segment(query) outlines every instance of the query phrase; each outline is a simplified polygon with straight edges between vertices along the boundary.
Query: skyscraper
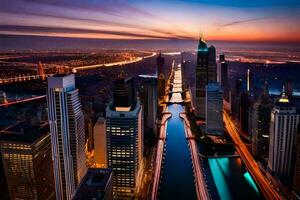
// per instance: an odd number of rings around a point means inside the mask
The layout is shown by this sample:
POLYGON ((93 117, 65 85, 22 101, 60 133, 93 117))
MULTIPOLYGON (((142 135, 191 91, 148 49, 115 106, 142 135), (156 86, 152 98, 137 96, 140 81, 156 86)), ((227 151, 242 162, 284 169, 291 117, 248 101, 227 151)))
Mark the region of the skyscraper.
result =
POLYGON ((279 99, 275 104, 273 109, 271 113, 270 132, 269 156, 268 165, 270 170, 280 175, 286 176, 290 176, 292 171, 292 152, 295 141, 297 131, 297 127, 299 123, 300 119, 300 115, 296 111, 296 107, 291 103, 289 98, 286 95, 284 90, 282 95, 279 99))
POLYGON ((270 121, 271 111, 273 106, 271 100, 270 100, 268 91, 266 83, 265 84, 265 88, 263 93, 260 97, 257 102, 255 102, 253 106, 251 111, 252 113, 252 118, 250 119, 251 127, 251 133, 252 144, 251 142, 252 151, 253 155, 258 158, 267 158, 268 156, 269 147, 270 125, 270 121))
POLYGON ((290 78, 286 80, 285 83, 286 94, 288 97, 292 97, 293 93, 293 83, 292 78, 291 80, 290 78))
POLYGON ((223 135, 224 128, 223 125, 223 92, 218 83, 209 83, 206 87, 206 124, 205 122, 206 128, 206 132, 207 134, 216 135, 223 135))
POLYGON ((135 100, 135 93, 133 85, 134 84, 133 81, 135 81, 131 78, 124 78, 126 77, 126 73, 123 71, 122 71, 114 82, 113 89, 113 96, 116 108, 116 110, 121 110, 128 111, 132 108, 131 107, 135 100))
MULTIPOLYGON (((108 167, 113 169, 113 182, 114 190, 118 196, 127 196, 132 197, 138 184, 139 171, 142 167, 143 145, 143 115, 141 106, 139 100, 132 101, 130 109, 126 109, 120 105, 116 98, 108 105, 106 111, 106 127, 107 145, 108 167)), ((114 90, 114 96, 119 96, 119 90, 114 90)), ((127 91, 133 91, 133 87, 127 91)), ((123 81, 124 85, 125 81, 123 81)))
POLYGON ((247 92, 250 96, 251 95, 253 91, 252 92, 253 86, 253 78, 252 73, 250 69, 247 69, 247 92))
MULTIPOLYGON (((23 199, 46 200, 55 199, 55 195, 53 171, 51 159, 51 144, 48 123, 41 123, 41 125, 31 126, 24 122, 18 124, 0 132, 1 137, 0 142, 0 149, 2 157, 2 161, 4 168, 5 176, 9 192, 10 199, 23 199)), ((4 198, 1 195, 0 199, 4 198)))
POLYGON ((248 132, 248 125, 249 111, 251 103, 249 98, 248 93, 242 93, 240 100, 240 107, 239 112, 240 112, 239 116, 240 126, 241 130, 245 132, 248 132))
POLYGON ((85 141, 84 122, 84 118, 79 97, 79 91, 75 87, 75 80, 74 73, 70 75, 58 75, 48 78, 48 87, 47 100, 49 113, 48 115, 51 134, 52 150, 52 154, 56 193, 56 199, 71 199, 74 194, 76 188, 85 174, 87 169, 85 163, 85 141))
POLYGON ((196 77, 196 92, 195 96, 196 102, 196 113, 195 111, 196 116, 197 116, 201 118, 205 118, 205 89, 206 85, 211 82, 216 82, 217 80, 216 63, 216 52, 214 47, 212 46, 208 48, 206 43, 200 36, 197 52, 197 56, 196 77))
POLYGON ((150 130, 154 133, 156 133, 156 127, 157 107, 157 79, 153 78, 150 78, 144 81, 142 90, 141 95, 142 104, 143 104, 145 128, 152 129, 150 130))
POLYGON ((6 93, 2 91, 0 91, 0 104, 4 104, 8 102, 7 101, 6 93))

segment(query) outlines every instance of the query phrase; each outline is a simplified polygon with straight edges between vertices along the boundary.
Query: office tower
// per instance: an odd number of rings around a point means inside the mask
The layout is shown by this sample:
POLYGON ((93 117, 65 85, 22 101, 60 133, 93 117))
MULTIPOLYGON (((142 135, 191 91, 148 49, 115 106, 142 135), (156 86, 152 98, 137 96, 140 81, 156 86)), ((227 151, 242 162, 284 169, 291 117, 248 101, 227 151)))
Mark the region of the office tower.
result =
POLYGON ((21 122, 16 125, 8 127, 7 129, 1 131, 0 148, 5 175, 7 185, 10 199, 23 199, 46 200, 55 199, 55 194, 53 172, 51 157, 51 143, 48 123, 39 124, 35 126, 31 126, 25 122, 21 122))
POLYGON ((116 107, 116 110, 121 111, 128 111, 130 110, 133 103, 134 100, 135 102, 135 91, 133 85, 134 83, 132 78, 124 78, 126 77, 126 73, 123 71, 122 71, 114 82, 113 89, 113 96, 116 107))
POLYGON ((298 129, 296 138, 295 149, 295 164, 293 178, 293 189, 296 193, 300 194, 300 122, 298 125, 298 129))
POLYGON ((251 95, 253 91, 252 92, 253 88, 253 79, 252 81, 253 78, 252 73, 250 69, 247 69, 247 92, 250 96, 251 95))
POLYGON ((249 99, 249 97, 247 93, 242 93, 240 100, 240 113, 239 117, 240 125, 241 130, 245 132, 248 132, 248 122, 249 114, 249 110, 251 103, 249 99))
POLYGON ((56 193, 56 199, 70 199, 74 193, 76 188, 85 174, 86 172, 85 145, 84 118, 79 97, 79 91, 75 87, 75 78, 74 73, 70 75, 58 75, 48 78, 48 85, 47 100, 49 113, 48 114, 50 129, 51 133, 52 153, 56 193))
POLYGON ((76 190, 76 192, 73 198, 73 200, 113 200, 113 193, 112 180, 113 174, 111 169, 95 168, 89 168, 86 174, 83 178, 80 184, 76 190))
POLYGON ((288 97, 292 97, 293 93, 293 85, 292 78, 291 80, 290 78, 286 80, 285 85, 286 94, 288 97))
MULTIPOLYGON (((216 50, 214 46, 210 46, 208 49, 208 66, 211 66, 216 67, 216 50)), ((216 74, 213 74, 211 75, 216 76, 216 74)))
POLYGON ((218 83, 209 83, 206 87, 206 132, 207 134, 216 135, 223 135, 224 128, 223 125, 223 93, 221 88, 218 83))
POLYGON ((251 146, 253 155, 257 158, 266 158, 268 157, 269 145, 269 138, 270 134, 269 130, 270 126, 270 121, 271 111, 273 106, 271 100, 270 100, 268 91, 266 83, 265 84, 265 88, 263 93, 260 97, 257 102, 255 102, 253 106, 251 111, 252 113, 250 120, 251 126, 251 137, 252 141, 251 146))
POLYGON ((144 114, 144 122, 145 126, 143 127, 150 129, 151 132, 156 133, 156 127, 157 107, 157 79, 153 78, 149 78, 149 79, 144 81, 143 86, 141 93, 141 98, 143 106, 144 114))
POLYGON ((157 60, 157 70, 158 82, 158 86, 157 84, 158 90, 157 89, 158 94, 158 100, 163 100, 165 95, 166 81, 165 75, 163 69, 165 61, 165 60, 162 56, 160 52, 159 57, 158 55, 156 62, 157 60))
POLYGON ((197 52, 197 56, 196 77, 196 108, 195 112, 196 116, 201 118, 205 118, 205 110, 206 112, 205 105, 205 96, 206 90, 205 88, 208 83, 215 82, 217 81, 216 62, 216 58, 215 49, 212 45, 209 49, 206 43, 200 36, 197 52))
POLYGON ((39 79, 45 80, 46 77, 43 66, 41 61, 40 60, 37 66, 37 75, 41 78, 39 79))
POLYGON ((2 91, 0 91, 0 104, 6 104, 7 102, 7 100, 6 93, 2 91))
POLYGON ((270 170, 280 175, 287 176, 287 177, 291 175, 292 165, 292 151, 295 144, 295 140, 297 131, 297 127, 299 123, 300 119, 300 115, 296 112, 296 108, 290 101, 290 100, 283 90, 282 96, 279 99, 275 104, 273 110, 271 111, 270 134, 269 155, 268 166, 270 170))
MULTIPOLYGON (((139 171, 142 167, 143 143, 143 117, 142 108, 140 104, 139 100, 133 102, 130 107, 130 110, 123 109, 118 103, 120 103, 114 99, 112 103, 107 106, 106 113, 106 127, 107 145, 108 167, 113 169, 113 182, 114 190, 118 196, 127 196, 132 197, 135 191, 136 187, 139 183, 138 177, 139 171)), ((118 94, 114 94, 114 96, 118 96, 118 94)), ((114 92, 118 92, 116 89, 114 92)))
POLYGON ((235 90, 231 91, 230 96, 231 112, 231 113, 235 115, 239 118, 240 112, 240 103, 242 91, 242 79, 236 79, 235 82, 234 89, 235 90))
POLYGON ((99 117, 95 125, 94 126, 93 132, 94 136, 94 157, 96 164, 97 167, 102 168, 106 168, 107 166, 107 154, 106 135, 106 121, 103 117, 99 117))

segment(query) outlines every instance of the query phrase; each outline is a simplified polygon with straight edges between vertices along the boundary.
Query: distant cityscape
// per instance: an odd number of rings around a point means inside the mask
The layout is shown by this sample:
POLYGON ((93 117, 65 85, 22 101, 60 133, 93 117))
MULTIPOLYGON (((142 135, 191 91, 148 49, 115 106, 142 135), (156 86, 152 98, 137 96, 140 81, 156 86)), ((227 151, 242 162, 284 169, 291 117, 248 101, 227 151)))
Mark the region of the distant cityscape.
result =
POLYGON ((54 64, 58 58, 55 53, 11 53, 1 55, 1 72, 0 115, 1 167, 1 196, 5 199, 298 199, 300 190, 300 99, 294 87, 300 84, 293 74, 300 73, 299 69, 294 70, 297 63, 258 63, 228 60, 226 55, 200 38, 196 52, 185 51, 180 53, 156 52, 99 52, 104 57, 98 57, 100 63, 83 63, 91 53, 75 54, 69 52, 64 56, 59 56, 59 64, 54 64), (280 94, 270 92, 270 81, 274 86, 283 85, 280 94), (89 67, 72 66, 72 60, 89 67), (281 77, 278 69, 285 69, 286 76, 281 77), (21 61, 20 71, 10 67, 17 67, 21 61), (108 59, 105 55, 113 55, 108 59), (265 74, 265 69, 271 73, 265 74), (277 71, 276 78, 272 77, 277 71))

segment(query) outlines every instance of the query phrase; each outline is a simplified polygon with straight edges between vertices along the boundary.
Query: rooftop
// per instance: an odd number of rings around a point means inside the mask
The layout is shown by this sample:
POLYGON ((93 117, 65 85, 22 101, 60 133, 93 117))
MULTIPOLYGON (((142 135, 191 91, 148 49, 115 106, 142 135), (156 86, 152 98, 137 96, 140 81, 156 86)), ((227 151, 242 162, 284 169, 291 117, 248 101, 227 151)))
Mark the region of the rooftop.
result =
POLYGON ((49 124, 46 122, 42 123, 38 126, 31 126, 27 125, 25 121, 23 121, 15 125, 7 127, 6 129, 0 131, 0 140, 3 141, 10 141, 28 143, 30 144, 33 143, 39 138, 44 135, 49 133, 49 124))
POLYGON ((87 172, 79 186, 73 199, 75 200, 90 199, 100 200, 105 198, 104 197, 106 192, 110 192, 108 187, 111 183, 112 175, 112 171, 111 169, 101 168, 89 168, 87 172))

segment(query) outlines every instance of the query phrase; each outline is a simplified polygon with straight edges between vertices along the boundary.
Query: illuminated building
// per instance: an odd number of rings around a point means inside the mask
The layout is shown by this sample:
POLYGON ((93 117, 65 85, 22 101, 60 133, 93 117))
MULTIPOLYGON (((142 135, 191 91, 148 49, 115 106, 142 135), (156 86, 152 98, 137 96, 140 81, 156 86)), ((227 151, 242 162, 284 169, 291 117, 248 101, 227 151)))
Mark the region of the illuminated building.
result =
POLYGON ((260 97, 257 102, 255 102, 253 106, 251 111, 252 113, 250 121, 251 125, 251 137, 252 141, 251 145, 253 155, 257 158, 267 158, 268 156, 269 144, 269 139, 270 131, 269 133, 270 123, 270 119, 271 111, 273 106, 271 101, 269 97, 269 95, 267 83, 265 83, 265 87, 264 92, 260 97))
POLYGON ((74 193, 77 186, 86 172, 85 145, 84 118, 79 97, 79 91, 75 87, 75 80, 74 73, 70 75, 58 75, 48 78, 48 89, 47 98, 49 114, 48 115, 51 134, 52 150, 52 154, 56 192, 56 199, 70 199, 74 193))
POLYGON ((76 192, 73 198, 73 200, 113 200, 113 193, 112 180, 113 174, 111 169, 95 168, 89 168, 85 176, 83 178, 80 184, 76 190, 76 192))
POLYGON ((45 80, 46 76, 45 75, 44 69, 42 64, 40 60, 37 66, 37 75, 43 80, 45 80))
POLYGON ((106 122, 104 118, 103 117, 99 117, 95 125, 94 126, 93 132, 94 136, 94 158, 97 165, 97 167, 104 168, 108 167, 107 166, 107 155, 106 150, 107 146, 106 143, 106 122))
POLYGON ((196 116, 201 118, 205 118, 205 96, 206 90, 205 88, 208 83, 215 82, 217 81, 216 62, 216 58, 215 49, 212 45, 209 49, 206 43, 200 36, 197 52, 197 56, 196 77, 196 92, 195 96, 196 102, 195 106, 196 108, 195 112, 196 116))
POLYGON ((270 134, 269 155, 268 166, 270 170, 280 175, 290 176, 292 171, 292 152, 295 142, 296 137, 297 129, 300 119, 300 115, 296 111, 296 107, 291 103, 289 98, 286 95, 284 91, 283 91, 282 95, 276 103, 271 113, 270 134))
POLYGON ((247 69, 247 92, 250 96, 252 94, 253 86, 253 78, 252 73, 250 69, 247 69))
POLYGON ((205 122, 206 128, 206 133, 212 135, 223 135, 224 130, 223 119, 223 92, 218 83, 209 83, 206 87, 206 124, 205 122))
MULTIPOLYGON (((139 100, 133 101, 129 108, 131 109, 124 108, 115 100, 107 106, 106 113, 106 127, 107 145, 108 167, 113 169, 113 187, 118 196, 127 196, 131 197, 134 195, 136 187, 138 183, 138 173, 142 166, 143 146, 143 115, 141 106, 139 100)), ((114 93, 119 91, 114 89, 114 93)), ((114 96, 118 96, 118 94, 114 94, 114 96)))
POLYGON ((29 199, 36 200, 55 199, 55 194, 53 172, 51 157, 51 142, 48 123, 46 123, 36 126, 29 126, 24 121, 0 132, 1 137, 0 142, 0 148, 5 175, 10 199, 29 199))

